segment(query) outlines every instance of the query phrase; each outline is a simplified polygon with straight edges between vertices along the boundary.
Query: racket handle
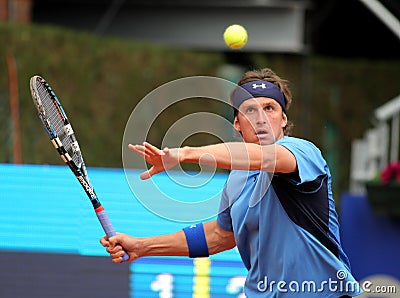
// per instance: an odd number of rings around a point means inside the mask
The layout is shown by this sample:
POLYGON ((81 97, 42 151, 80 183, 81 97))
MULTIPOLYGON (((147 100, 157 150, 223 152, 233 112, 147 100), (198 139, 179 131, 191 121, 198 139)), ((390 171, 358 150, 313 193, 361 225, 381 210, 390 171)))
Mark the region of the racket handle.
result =
MULTIPOLYGON (((95 209, 96 214, 107 236, 110 237, 115 236, 116 234, 115 230, 106 212, 102 206, 95 209)), ((125 250, 125 253, 123 257, 123 262, 128 260, 129 258, 129 256, 125 250)))

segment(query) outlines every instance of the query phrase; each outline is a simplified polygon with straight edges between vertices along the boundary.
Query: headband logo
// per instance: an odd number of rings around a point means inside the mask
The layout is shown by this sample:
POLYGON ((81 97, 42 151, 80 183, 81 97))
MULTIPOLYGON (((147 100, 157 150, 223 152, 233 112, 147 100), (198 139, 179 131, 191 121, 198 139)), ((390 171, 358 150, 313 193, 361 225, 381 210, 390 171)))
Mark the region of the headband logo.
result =
POLYGON ((253 85, 252 83, 252 88, 255 89, 257 89, 259 87, 263 88, 261 89, 266 89, 266 87, 265 83, 258 84, 254 83, 253 85))

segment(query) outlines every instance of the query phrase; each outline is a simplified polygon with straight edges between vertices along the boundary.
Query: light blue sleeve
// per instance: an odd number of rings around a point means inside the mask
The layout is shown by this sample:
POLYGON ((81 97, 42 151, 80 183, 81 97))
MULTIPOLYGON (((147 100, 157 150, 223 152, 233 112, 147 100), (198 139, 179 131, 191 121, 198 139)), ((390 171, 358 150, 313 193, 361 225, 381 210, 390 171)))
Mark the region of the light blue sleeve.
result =
POLYGON ((296 181, 297 185, 298 184, 315 180, 318 176, 326 174, 330 174, 325 160, 322 155, 320 150, 312 143, 306 140, 298 138, 290 137, 285 136, 285 137, 277 141, 276 144, 282 145, 290 151, 295 156, 297 164, 300 181, 296 181))
POLYGON ((220 204, 217 220, 218 225, 223 229, 227 231, 233 231, 232 220, 231 218, 230 207, 229 199, 227 195, 227 188, 226 190, 227 185, 225 184, 222 194, 220 204))

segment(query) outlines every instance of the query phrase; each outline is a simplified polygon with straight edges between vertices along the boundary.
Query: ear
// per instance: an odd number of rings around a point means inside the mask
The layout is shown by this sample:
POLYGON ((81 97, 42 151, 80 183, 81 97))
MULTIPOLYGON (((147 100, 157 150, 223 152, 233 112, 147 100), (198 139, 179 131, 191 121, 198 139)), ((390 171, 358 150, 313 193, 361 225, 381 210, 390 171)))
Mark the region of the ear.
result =
POLYGON ((233 126, 236 131, 241 132, 240 125, 240 123, 237 116, 234 118, 233 126))
POLYGON ((282 128, 286 127, 286 126, 288 122, 287 116, 283 111, 282 115, 281 126, 282 128))

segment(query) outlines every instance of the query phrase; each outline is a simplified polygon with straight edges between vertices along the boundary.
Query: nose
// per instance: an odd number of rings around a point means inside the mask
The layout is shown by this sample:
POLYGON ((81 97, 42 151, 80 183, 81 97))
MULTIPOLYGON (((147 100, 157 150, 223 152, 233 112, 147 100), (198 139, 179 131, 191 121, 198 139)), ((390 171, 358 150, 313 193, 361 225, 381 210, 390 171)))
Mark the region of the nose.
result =
POLYGON ((268 120, 265 112, 262 109, 258 111, 256 121, 257 124, 264 124, 268 122, 268 120))

